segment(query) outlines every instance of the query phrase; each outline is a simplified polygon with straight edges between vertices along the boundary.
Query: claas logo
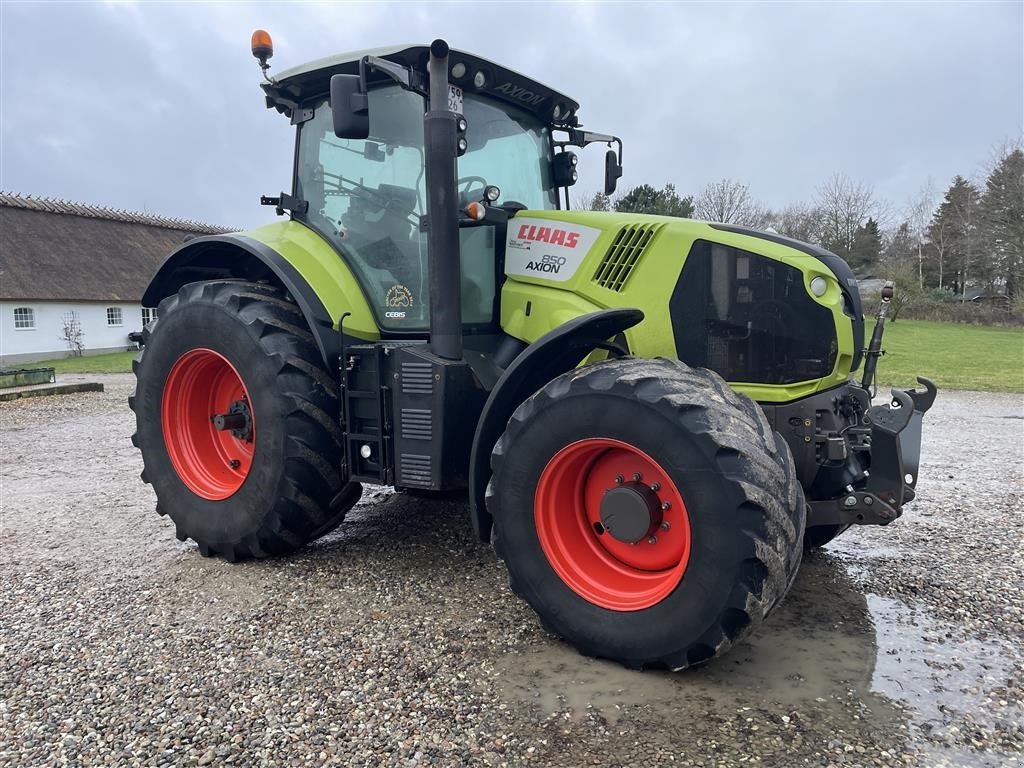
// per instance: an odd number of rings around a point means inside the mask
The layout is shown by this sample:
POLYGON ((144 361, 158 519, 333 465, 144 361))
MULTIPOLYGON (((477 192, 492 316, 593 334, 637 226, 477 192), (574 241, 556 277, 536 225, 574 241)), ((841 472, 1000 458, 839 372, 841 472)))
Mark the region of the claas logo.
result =
POLYGON ((518 239, 552 244, 574 249, 578 243, 579 233, 557 228, 524 224, 520 228, 517 235, 518 239))

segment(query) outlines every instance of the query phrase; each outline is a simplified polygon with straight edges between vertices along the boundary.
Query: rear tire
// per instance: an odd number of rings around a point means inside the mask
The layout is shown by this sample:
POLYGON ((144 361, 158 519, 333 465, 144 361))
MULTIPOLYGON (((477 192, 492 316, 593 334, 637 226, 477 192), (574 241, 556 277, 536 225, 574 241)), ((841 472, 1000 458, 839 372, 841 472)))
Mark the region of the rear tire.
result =
POLYGON ((669 360, 620 359, 573 370, 555 379, 519 407, 494 449, 487 503, 494 520, 494 546, 508 568, 511 589, 535 609, 545 627, 567 639, 585 654, 616 660, 632 668, 658 666, 678 670, 717 657, 756 628, 789 590, 801 560, 806 505, 786 442, 772 431, 757 404, 731 390, 717 374, 669 360), (642 499, 652 527, 632 545, 595 521, 595 504, 601 509, 601 520, 618 525, 621 518, 605 517, 607 491, 624 485, 642 499))
POLYGON ((144 330, 144 349, 133 365, 138 385, 129 403, 137 418, 133 443, 141 450, 145 468, 141 476, 156 491, 158 512, 172 518, 179 539, 193 538, 204 556, 219 555, 230 561, 289 553, 333 529, 362 495, 358 483, 344 483, 340 474, 342 449, 338 415, 338 392, 297 306, 282 292, 268 285, 231 281, 191 283, 160 304, 159 320, 144 330), (232 408, 249 418, 239 430, 214 429, 209 418, 232 408))

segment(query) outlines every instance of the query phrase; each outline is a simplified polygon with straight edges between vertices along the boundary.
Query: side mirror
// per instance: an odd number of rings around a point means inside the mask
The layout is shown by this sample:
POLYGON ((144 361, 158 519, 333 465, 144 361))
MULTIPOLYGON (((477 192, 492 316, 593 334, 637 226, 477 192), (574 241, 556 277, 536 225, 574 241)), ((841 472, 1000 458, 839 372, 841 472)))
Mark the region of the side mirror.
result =
POLYGON ((338 138, 357 139, 366 139, 369 135, 368 99, 361 86, 361 78, 357 75, 334 74, 330 81, 330 103, 332 111, 334 133, 338 138))
POLYGON ((606 153, 605 160, 605 172, 604 195, 612 195, 616 189, 618 179, 622 176, 623 172, 622 166, 618 163, 618 157, 616 153, 613 149, 609 149, 606 153))

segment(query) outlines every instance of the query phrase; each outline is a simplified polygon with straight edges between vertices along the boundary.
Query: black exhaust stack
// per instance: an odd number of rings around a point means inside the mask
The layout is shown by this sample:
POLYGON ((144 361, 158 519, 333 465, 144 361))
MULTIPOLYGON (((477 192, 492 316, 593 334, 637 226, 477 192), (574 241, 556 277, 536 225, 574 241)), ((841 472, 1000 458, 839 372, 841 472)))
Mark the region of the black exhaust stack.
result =
POLYGON ((431 44, 428 66, 429 84, 428 110, 424 117, 425 169, 426 173, 430 308, 430 342, 433 352, 440 357, 455 360, 462 358, 461 274, 456 186, 456 165, 457 115, 448 109, 448 63, 449 45, 439 38, 431 44))

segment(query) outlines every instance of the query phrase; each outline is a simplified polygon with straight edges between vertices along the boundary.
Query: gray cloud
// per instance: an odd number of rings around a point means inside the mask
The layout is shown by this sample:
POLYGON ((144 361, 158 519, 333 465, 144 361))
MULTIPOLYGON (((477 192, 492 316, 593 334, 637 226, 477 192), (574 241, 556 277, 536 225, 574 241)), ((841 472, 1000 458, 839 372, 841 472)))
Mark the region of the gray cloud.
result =
MULTIPOLYGON (((275 36, 275 69, 344 50, 401 42, 427 42, 437 36, 538 78, 579 99, 587 127, 621 134, 627 146, 624 184, 674 182, 683 193, 696 193, 708 182, 726 175, 746 182, 760 199, 775 205, 812 196, 814 187, 837 170, 869 183, 898 206, 930 176, 943 185, 956 173, 973 174, 995 143, 1024 133, 1024 7, 1021 3, 909 4, 484 4, 260 5, 17 3, 0 3, 0 187, 247 227, 273 217, 257 205, 258 195, 288 188, 293 134, 285 119, 264 109, 256 65, 247 51, 251 29, 264 26, 275 36)), ((600 187, 600 151, 586 151, 579 190, 600 187)))

